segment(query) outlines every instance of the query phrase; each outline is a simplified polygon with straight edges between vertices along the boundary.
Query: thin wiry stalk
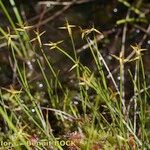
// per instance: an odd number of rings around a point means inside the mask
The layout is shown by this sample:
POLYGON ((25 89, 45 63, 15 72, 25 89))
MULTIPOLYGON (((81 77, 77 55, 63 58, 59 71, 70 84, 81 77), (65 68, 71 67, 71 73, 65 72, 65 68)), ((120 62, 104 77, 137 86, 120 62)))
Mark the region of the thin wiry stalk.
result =
POLYGON ((54 77, 57 81, 60 88, 63 90, 62 86, 59 80, 58 79, 57 75, 52 66, 50 61, 48 59, 43 49, 42 48, 40 49, 46 62, 54 77))
POLYGON ((77 120, 78 118, 77 117, 73 117, 73 116, 63 111, 56 109, 44 107, 40 107, 43 109, 55 112, 57 114, 65 116, 63 117, 65 118, 72 121, 73 120, 77 120))
MULTIPOLYGON (((136 129, 137 115, 136 113, 137 109, 137 97, 135 96, 134 99, 134 133, 136 133, 136 129)), ((137 83, 139 72, 139 61, 137 60, 135 65, 135 69, 134 80, 135 84, 137 83)), ((137 87, 135 86, 134 87, 134 96, 135 94, 136 96, 137 91, 137 87)))
MULTIPOLYGON (((146 129, 145 131, 146 119, 146 114, 147 100, 148 96, 147 95, 147 88, 146 90, 147 85, 146 81, 144 68, 143 61, 144 60, 140 59, 140 64, 142 72, 142 77, 143 81, 142 86, 143 87, 145 92, 144 93, 143 99, 141 99, 141 105, 140 103, 141 110, 140 111, 141 115, 140 113, 141 124, 142 128, 141 126, 142 130, 142 141, 145 142, 145 141, 149 142, 149 138, 147 136, 146 129)), ((143 143, 143 147, 144 149, 144 145, 143 143)))
MULTIPOLYGON (((114 78, 106 62, 100 52, 98 50, 98 57, 99 61, 102 61, 111 79, 115 87, 118 94, 120 95, 120 93, 118 87, 114 78)), ((91 41, 91 40, 88 36, 88 41, 92 46, 93 44, 93 48, 97 51, 96 49, 97 49, 93 41, 91 41)))
MULTIPOLYGON (((123 62, 120 67, 120 88, 122 100, 123 108, 123 113, 125 114, 126 109, 125 102, 125 73, 124 62, 123 62)), ((123 29, 122 41, 121 48, 120 56, 123 60, 125 57, 125 45, 126 39, 127 27, 127 23, 125 23, 123 29)), ((129 17, 130 13, 129 9, 126 16, 126 21, 129 17)))
POLYGON ((149 90, 150 89, 150 85, 145 88, 147 89, 141 89, 138 94, 137 92, 133 94, 135 95, 130 98, 129 103, 127 109, 127 118, 129 118, 129 113, 131 106, 131 105, 134 100, 139 94, 140 93, 141 95, 144 91, 145 93, 145 90, 149 90))

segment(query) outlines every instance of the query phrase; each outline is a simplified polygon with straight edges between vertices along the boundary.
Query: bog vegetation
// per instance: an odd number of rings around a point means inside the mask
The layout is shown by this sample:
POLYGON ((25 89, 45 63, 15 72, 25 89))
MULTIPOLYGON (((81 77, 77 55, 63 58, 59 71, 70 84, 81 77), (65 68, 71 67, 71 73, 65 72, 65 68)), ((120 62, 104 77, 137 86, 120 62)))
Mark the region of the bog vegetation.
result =
MULTIPOLYGON (((73 150, 106 150, 110 149, 115 150, 146 150, 150 149, 150 109, 149 102, 150 98, 149 65, 149 53, 150 41, 148 40, 150 35, 149 14, 149 2, 142 0, 132 3, 125 0, 119 0, 110 4, 90 0, 68 1, 37 1, 40 6, 40 13, 36 16, 31 16, 29 20, 26 15, 29 10, 25 8, 18 1, 10 0, 7 2, 0 0, 0 15, 3 17, 0 28, 0 90, 0 149, 36 149, 40 150, 45 149, 60 150, 64 149, 73 150), (71 18, 75 17, 72 14, 63 18, 63 24, 58 23, 67 11, 75 9, 78 7, 84 8, 85 4, 87 8, 93 8, 93 14, 96 13, 97 24, 93 21, 91 25, 87 24, 81 25, 79 19, 79 24, 74 24, 71 18), (113 18, 113 13, 119 12, 119 8, 123 10, 122 18, 115 16, 112 21, 113 25, 106 27, 107 19, 113 18), (110 18, 106 16, 100 20, 103 25, 99 24, 99 16, 104 15, 99 8, 103 8, 110 13, 110 18)), ((34 2, 31 7, 36 7, 34 2)))

